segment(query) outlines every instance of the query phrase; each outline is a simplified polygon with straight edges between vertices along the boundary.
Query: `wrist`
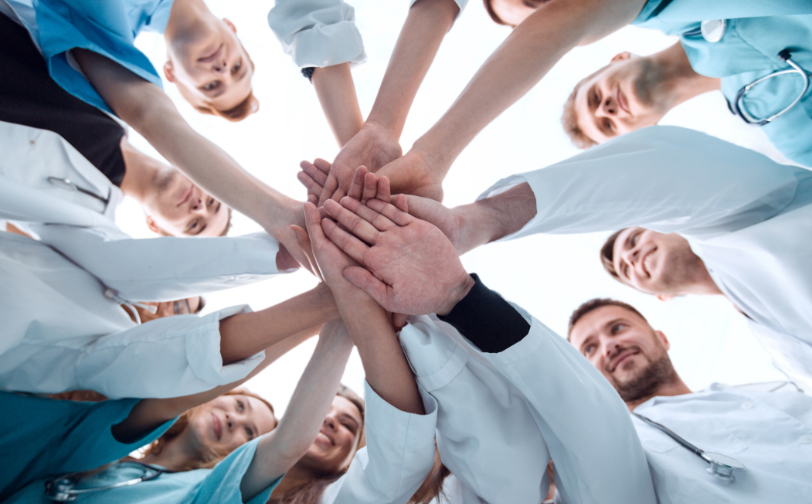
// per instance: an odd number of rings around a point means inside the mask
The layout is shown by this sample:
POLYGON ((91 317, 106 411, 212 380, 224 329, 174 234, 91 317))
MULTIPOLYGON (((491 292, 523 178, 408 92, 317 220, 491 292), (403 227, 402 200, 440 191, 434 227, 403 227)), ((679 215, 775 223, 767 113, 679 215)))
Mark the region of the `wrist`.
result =
POLYGON ((436 312, 437 315, 444 316, 451 312, 455 305, 467 296, 470 291, 474 286, 476 282, 467 272, 464 277, 453 287, 446 301, 436 312))

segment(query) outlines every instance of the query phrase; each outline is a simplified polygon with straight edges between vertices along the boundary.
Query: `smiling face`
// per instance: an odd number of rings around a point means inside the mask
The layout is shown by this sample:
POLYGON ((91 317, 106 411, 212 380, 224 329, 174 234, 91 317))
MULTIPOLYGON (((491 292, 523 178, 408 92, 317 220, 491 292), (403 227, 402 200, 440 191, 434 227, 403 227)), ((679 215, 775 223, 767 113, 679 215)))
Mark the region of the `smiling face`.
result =
POLYGON ((152 190, 141 204, 147 214, 147 224, 153 232, 174 236, 221 236, 227 228, 229 219, 229 209, 219 201, 203 191, 177 170, 167 167, 155 179, 152 190))
POLYGON ((610 139, 637 129, 657 124, 669 109, 658 96, 663 80, 663 72, 648 58, 632 56, 628 51, 615 56, 607 67, 580 84, 575 94, 574 110, 578 127, 588 137, 597 143, 602 143, 610 139))
POLYGON ((349 400, 340 396, 336 396, 333 401, 331 407, 315 440, 304 457, 299 462, 313 472, 323 474, 334 474, 345 470, 351 462, 357 450, 363 424, 363 417, 357 407, 349 400))
POLYGON ((665 234, 639 227, 632 227, 623 230, 617 237, 612 248, 612 265, 620 281, 642 292, 658 295, 662 300, 681 294, 706 270, 703 262, 692 250, 687 240, 676 233, 665 234))
POLYGON ((184 98, 197 108, 225 111, 233 109, 248 98, 252 90, 251 80, 254 71, 253 64, 236 35, 236 27, 227 19, 198 24, 193 34, 186 33, 184 37, 178 37, 168 44, 168 60, 163 67, 166 79, 176 84, 184 98))
POLYGON ((204 404, 196 410, 190 419, 187 430, 197 446, 198 451, 205 451, 222 454, 229 453, 243 444, 274 429, 278 423, 268 406, 258 399, 249 395, 235 394, 221 396, 204 404))
POLYGON ((612 305, 604 305, 589 311, 574 323, 570 331, 570 343, 584 355, 610 382, 627 403, 655 395, 657 390, 677 377, 667 353, 670 346, 668 340, 662 332, 653 330, 643 317, 624 307, 612 305))

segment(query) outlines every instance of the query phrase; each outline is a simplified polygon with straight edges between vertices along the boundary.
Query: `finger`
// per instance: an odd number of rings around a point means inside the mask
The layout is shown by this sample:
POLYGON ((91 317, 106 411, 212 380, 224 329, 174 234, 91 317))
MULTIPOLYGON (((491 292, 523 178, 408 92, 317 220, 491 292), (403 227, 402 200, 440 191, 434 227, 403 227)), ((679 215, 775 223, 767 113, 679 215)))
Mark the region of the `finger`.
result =
POLYGON ((299 244, 306 256, 315 275, 323 282, 323 277, 317 265, 312 249, 312 244, 306 230, 296 225, 291 225, 290 228, 294 233, 299 244))
POLYGON ((317 183, 313 178, 304 171, 300 171, 297 175, 297 178, 302 185, 306 188, 308 195, 313 194, 318 198, 318 196, 322 190, 322 186, 317 183))
POLYGON ((391 197, 390 182, 388 177, 384 176, 378 178, 377 185, 377 193, 374 198, 378 199, 385 202, 390 202, 392 198, 391 197))
POLYGON ((375 198, 377 193, 377 176, 373 173, 367 173, 363 181, 363 193, 360 200, 363 203, 370 199, 375 198))
POLYGON ((306 269, 312 274, 316 274, 311 267, 307 256, 301 248, 302 247, 294 246, 299 244, 297 243, 286 243, 285 246, 288 251, 295 261, 299 263, 302 267, 306 269))
POLYGON ((355 200, 348 198, 341 199, 341 206, 351 213, 363 219, 375 227, 376 230, 383 232, 395 227, 394 223, 382 214, 355 200))
POLYGON ((367 202, 367 206, 379 213, 382 214, 390 220, 399 226, 405 226, 413 222, 415 218, 390 203, 387 203, 377 199, 374 199, 367 202))
POLYGON ((352 266, 344 269, 343 274, 344 278, 357 287, 365 292, 377 302, 386 309, 389 310, 389 287, 364 268, 356 266, 352 266))
POLYGON ((407 196, 402 194, 398 194, 393 197, 391 203, 395 205, 398 209, 406 213, 409 213, 409 206, 408 202, 409 200, 407 196))
POLYGON ((324 187, 319 197, 318 206, 322 206, 326 200, 330 199, 336 191, 338 187, 338 181, 335 175, 331 173, 328 177, 324 185, 324 187))
POLYGON ((330 219, 324 219, 320 222, 325 236, 340 249, 358 263, 365 264, 364 259, 369 248, 368 246, 356 237, 341 228, 334 222, 330 219))
POLYGON ((320 213, 320 210, 307 201, 303 206, 307 231, 310 239, 314 244, 318 244, 322 241, 326 239, 321 226, 322 217, 320 213))
POLYGON ((318 194, 312 194, 312 193, 307 195, 307 201, 313 204, 313 205, 317 205, 318 201, 318 194))
POLYGON ((363 166, 359 166, 356 170, 349 191, 346 195, 354 199, 361 199, 362 194, 364 191, 364 185, 365 177, 368 173, 367 167, 363 166))
POLYGON ((307 161, 303 161, 299 164, 303 171, 311 177, 321 186, 325 184, 329 174, 319 169, 313 164, 307 161))
POLYGON ((331 197, 327 199, 332 199, 333 201, 338 202, 346 195, 346 192, 340 187, 338 187, 331 197))
POLYGON ((328 161, 321 158, 315 158, 313 165, 325 174, 329 174, 331 167, 331 163, 328 161))
MULTIPOLYGON (((375 226, 363 218, 341 206, 341 205, 331 200, 326 202, 324 207, 330 217, 347 230, 365 242, 374 244, 377 241, 379 232, 375 226)), ((341 199, 343 200, 352 201, 361 207, 361 203, 348 197, 341 199)))

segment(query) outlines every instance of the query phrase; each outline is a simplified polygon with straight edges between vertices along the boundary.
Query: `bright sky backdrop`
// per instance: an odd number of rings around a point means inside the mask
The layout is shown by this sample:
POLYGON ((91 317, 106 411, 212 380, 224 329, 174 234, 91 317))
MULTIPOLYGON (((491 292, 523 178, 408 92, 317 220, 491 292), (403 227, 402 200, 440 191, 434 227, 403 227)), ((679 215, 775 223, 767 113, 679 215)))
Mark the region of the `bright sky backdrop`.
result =
MULTIPOLYGON (((723 297, 695 296, 664 302, 616 283, 600 268, 598 251, 609 232, 583 235, 537 235, 517 241, 489 244, 462 257, 468 271, 478 273, 487 285, 523 307, 560 334, 564 334, 569 314, 582 302, 594 297, 612 297, 631 303, 647 317, 655 329, 663 330, 672 342, 671 359, 688 386, 697 391, 714 382, 745 383, 783 378, 748 330, 744 319, 723 297)), ((209 7, 218 15, 233 21, 257 68, 252 84, 261 104, 259 112, 239 124, 199 114, 183 101, 172 83, 163 85, 188 121, 199 131, 231 154, 243 167, 273 187, 302 201, 306 193, 295 178, 300 160, 321 157, 332 161, 338 150, 311 85, 301 75, 266 24, 266 15, 273 1, 236 2, 208 0, 209 7)), ((485 129, 458 158, 445 181, 445 205, 452 206, 471 202, 490 185, 504 176, 547 166, 577 154, 559 125, 562 105, 575 83, 623 50, 642 55, 658 51, 677 41, 658 32, 628 27, 595 44, 571 51, 534 89, 485 129)), ((414 102, 401 141, 404 151, 444 113, 480 66, 511 30, 491 22, 479 0, 472 0, 446 38, 414 102)), ((367 114, 372 106, 392 50, 409 8, 405 0, 351 0, 369 59, 352 70, 362 111, 367 114)), ((758 128, 746 126, 729 113, 720 92, 699 96, 669 113, 661 123, 695 128, 781 159, 758 128)), ((248 286, 210 294, 205 312, 237 304, 249 304, 255 311, 270 306, 315 286, 316 280, 302 271, 248 286)), ((281 414, 316 342, 312 339, 288 354, 247 385, 273 402, 281 414)), ((118 220, 124 230, 139 238, 151 237, 139 207, 129 200, 119 209, 118 220)), ((166 58, 163 38, 149 33, 141 35, 136 43, 160 70, 166 58)), ((345 372, 344 383, 363 394, 363 368, 355 352, 345 372)), ((258 225, 243 216, 235 214, 233 236, 261 230, 258 225)), ((134 145, 156 157, 160 157, 144 140, 131 131, 134 145)))

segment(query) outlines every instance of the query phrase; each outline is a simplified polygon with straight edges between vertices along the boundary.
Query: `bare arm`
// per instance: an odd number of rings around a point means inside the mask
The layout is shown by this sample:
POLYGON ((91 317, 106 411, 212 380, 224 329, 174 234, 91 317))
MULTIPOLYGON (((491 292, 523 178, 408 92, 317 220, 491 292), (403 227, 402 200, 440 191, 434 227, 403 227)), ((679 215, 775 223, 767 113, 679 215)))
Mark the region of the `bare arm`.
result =
POLYGON ((105 57, 87 50, 75 50, 75 55, 89 81, 115 113, 144 137, 165 159, 188 175, 196 184, 228 205, 255 220, 286 247, 297 260, 305 259, 287 225, 301 221, 300 204, 266 185, 251 175, 223 150, 191 128, 181 116, 168 96, 159 88, 105 57))
POLYGON ((224 366, 247 358, 270 346, 282 341, 294 334, 314 326, 318 326, 339 316, 332 294, 326 285, 320 283, 317 287, 283 302, 258 312, 236 314, 220 322, 221 354, 224 366))
POLYGON ((340 146, 344 146, 361 128, 364 121, 358 102, 355 88, 348 62, 337 65, 315 69, 312 75, 312 82, 323 110, 333 133, 340 146))
POLYGON ((248 501, 281 476, 301 458, 312 444, 333 400, 352 348, 352 343, 347 334, 346 329, 340 321, 334 321, 324 325, 312 357, 297 385, 286 411, 277 428, 260 439, 253 459, 241 482, 241 490, 244 502, 248 501))
POLYGON ((633 21, 644 5, 646 0, 549 0, 518 26, 480 68, 455 102, 437 123, 415 143, 411 151, 401 159, 384 168, 381 174, 389 176, 394 192, 419 192, 420 187, 429 184, 439 185, 456 157, 483 128, 536 85, 560 58, 576 46, 592 43, 633 21), (415 181, 414 171, 427 173, 423 180, 415 181), (407 166, 397 166, 400 161, 407 166))

